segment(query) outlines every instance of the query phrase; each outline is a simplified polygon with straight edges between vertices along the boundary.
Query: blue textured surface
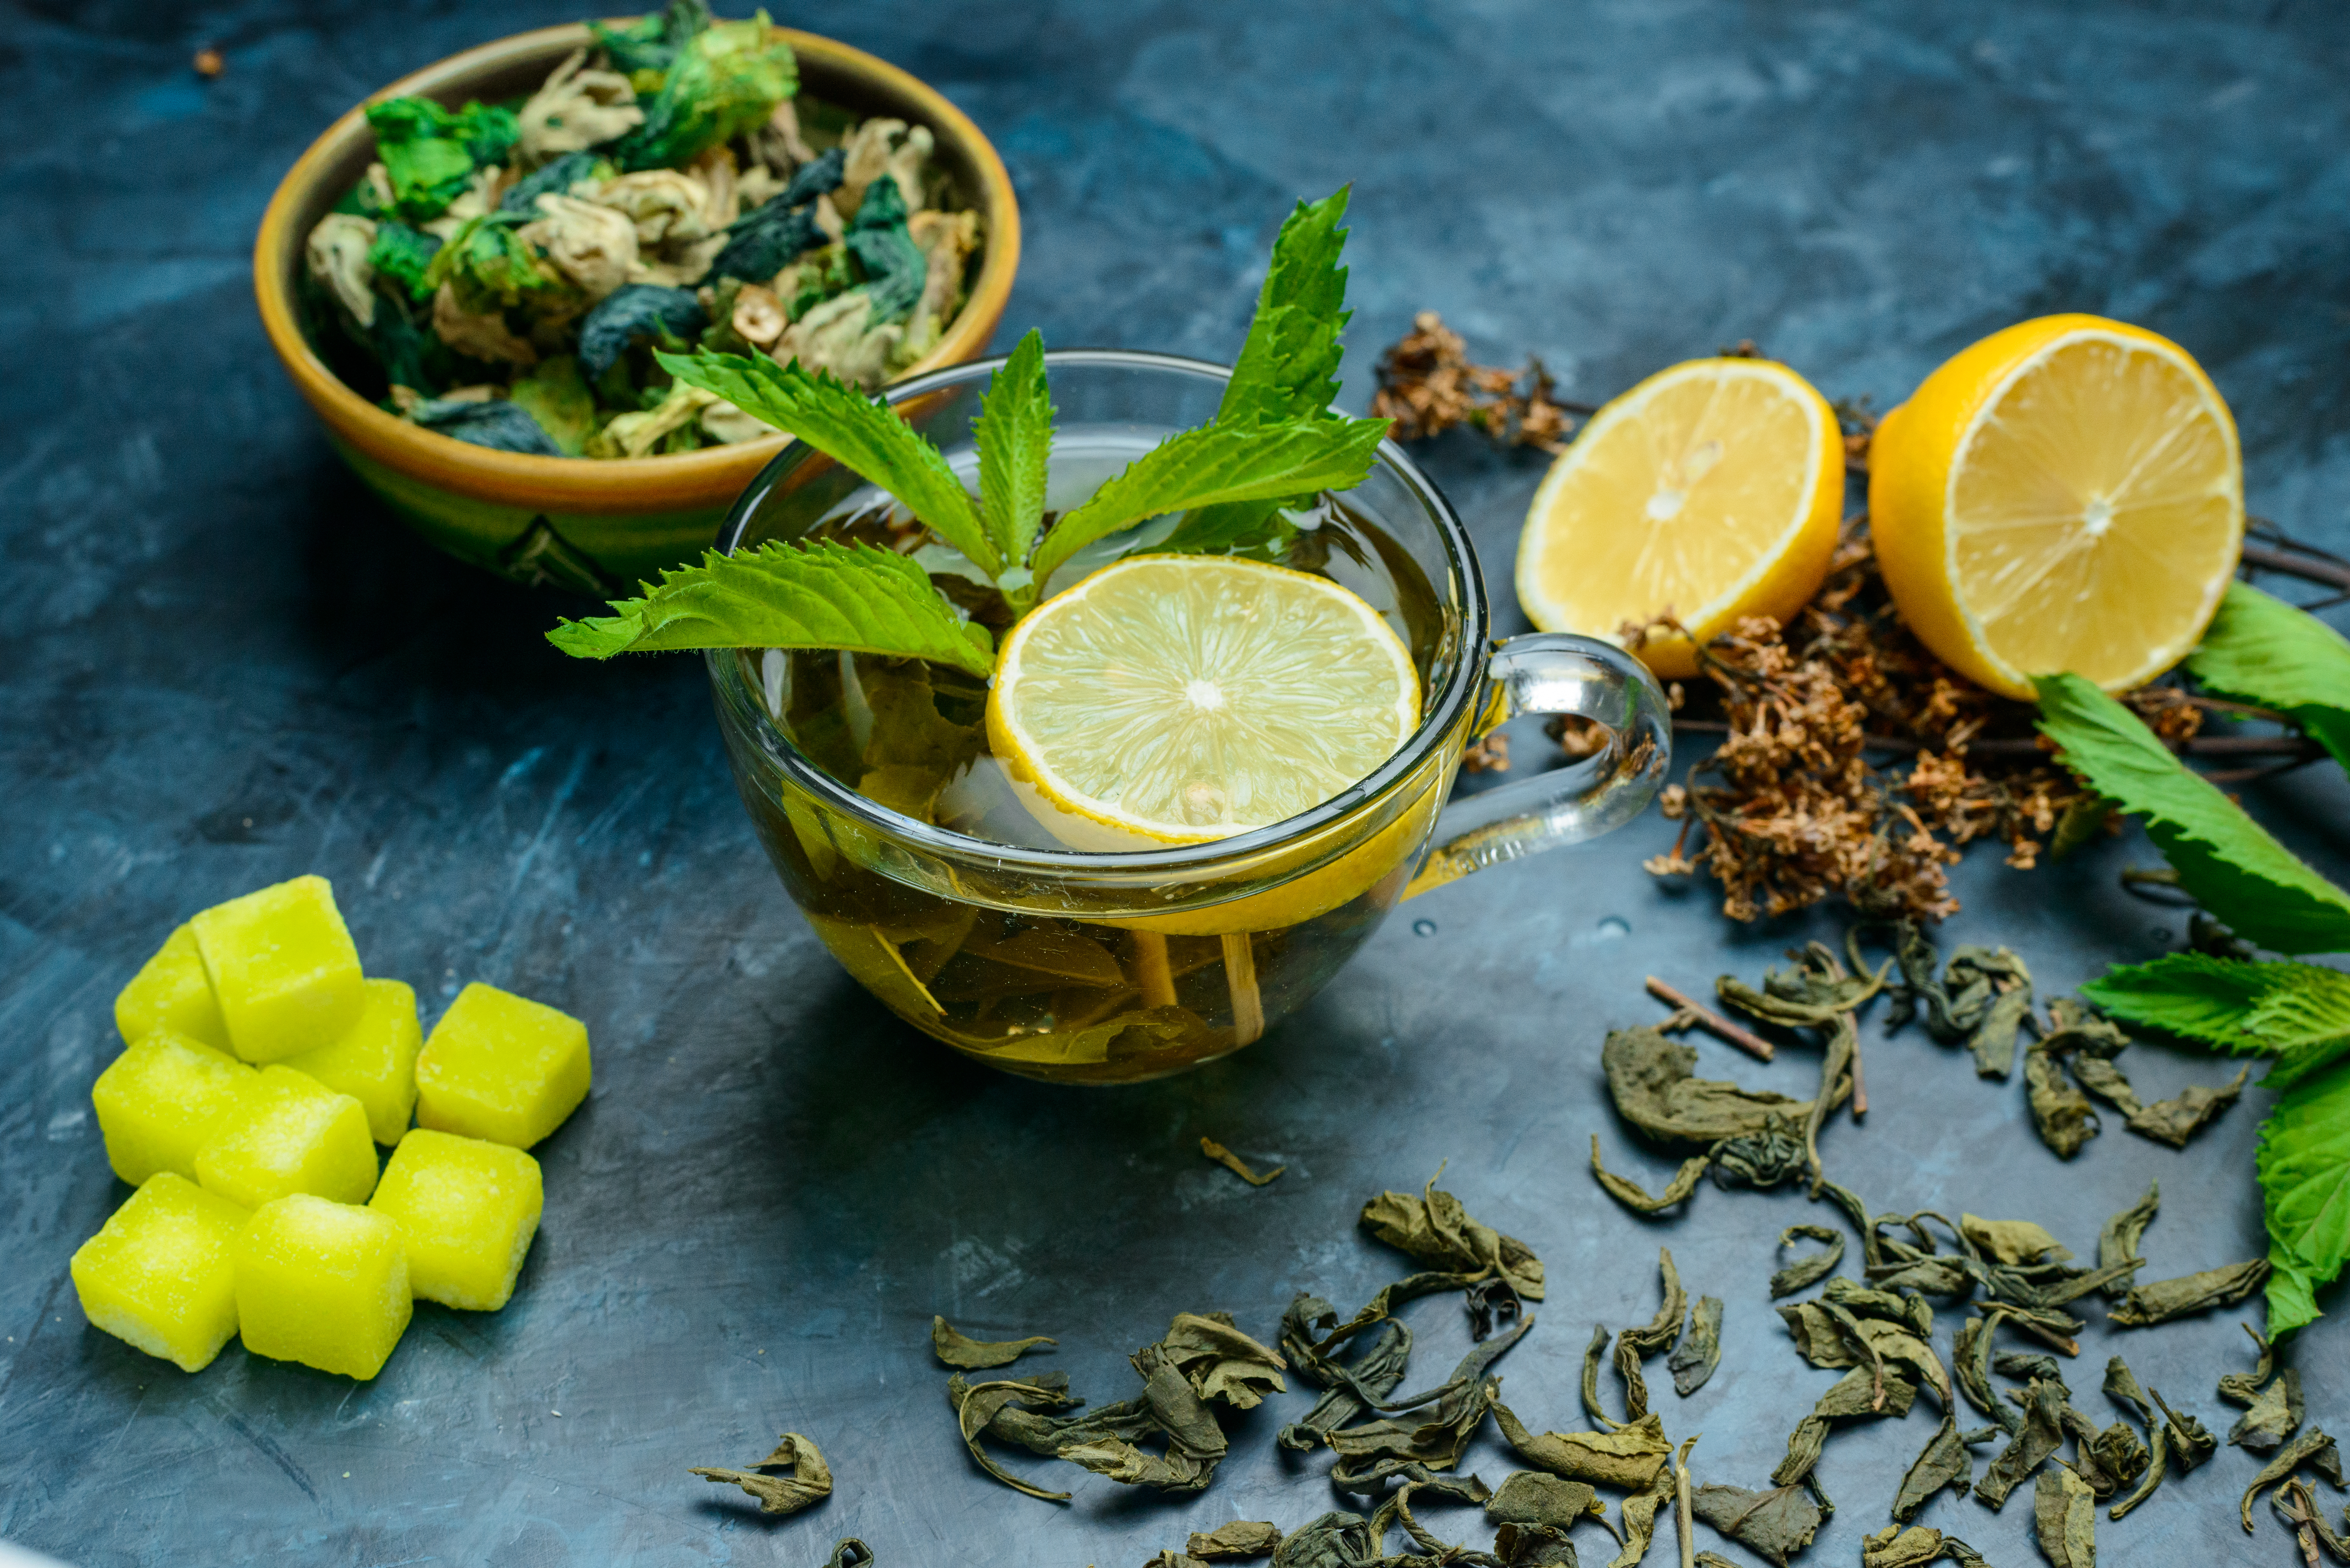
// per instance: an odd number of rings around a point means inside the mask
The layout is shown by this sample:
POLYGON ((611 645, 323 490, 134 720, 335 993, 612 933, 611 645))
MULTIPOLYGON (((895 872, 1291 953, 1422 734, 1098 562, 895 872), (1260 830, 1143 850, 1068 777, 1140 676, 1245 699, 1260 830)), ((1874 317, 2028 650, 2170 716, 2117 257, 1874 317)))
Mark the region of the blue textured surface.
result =
MULTIPOLYGON (((1555 1282, 1543 1325, 1501 1366, 1511 1404, 1538 1425, 1577 1427, 1573 1385, 1587 1325, 1649 1317, 1656 1244, 1728 1308, 1723 1370, 1690 1401, 1659 1398, 1700 1480, 1760 1485, 1818 1386, 1764 1303, 1777 1229, 1821 1216, 1794 1197, 1702 1192, 1686 1219, 1640 1225, 1596 1193, 1586 1141, 1653 1184, 1668 1167, 1627 1146, 1596 1075, 1602 1028, 1650 1018, 1642 972, 1698 989, 1832 921, 1741 931, 1637 869, 1666 836, 1653 819, 1591 848, 1503 869, 1413 905, 1304 1016, 1227 1064, 1127 1092, 1055 1092, 964 1066, 894 1023, 833 967, 786 903, 733 797, 695 660, 571 666, 538 639, 557 606, 438 558, 397 529, 339 468, 265 348, 245 281, 250 234, 279 172, 334 114, 391 77, 490 35, 569 17, 559 4, 38 4, 5 9, 0 524, 9 601, 0 735, 0 1536, 82 1563, 815 1563, 853 1532, 893 1568, 941 1563, 1127 1565, 1234 1516, 1298 1525, 1337 1501, 1269 1438, 1300 1395, 1247 1419, 1212 1490, 1173 1503, 1076 1474, 1068 1510, 1015 1496, 974 1474, 954 1441, 924 1332, 934 1311, 972 1332, 1055 1333, 1079 1392, 1122 1397, 1128 1353, 1179 1310, 1225 1309, 1267 1337, 1295 1288, 1353 1304, 1399 1268, 1351 1229, 1360 1201, 1436 1168, 1477 1214, 1535 1244, 1555 1282), (487 1317, 425 1306, 383 1376, 365 1386, 230 1351, 192 1378, 85 1326, 65 1261, 120 1199, 88 1110, 90 1082, 115 1050, 109 999, 175 919, 231 894, 311 868, 333 877, 370 969, 415 981, 432 1009, 477 977, 557 1002, 591 1022, 598 1079, 590 1105, 546 1147, 547 1216, 513 1306, 487 1317), (814 1513, 773 1524, 683 1469, 748 1461, 787 1428, 825 1446, 840 1490, 814 1513), (1202 1132, 1291 1172, 1254 1191, 1197 1158, 1202 1132), (200 84, 187 57, 213 41, 228 70, 200 84)), ((2350 421, 2339 389, 2350 329, 2350 15, 2329 5, 1612 4, 894 4, 797 6, 783 19, 871 48, 937 83, 999 142, 1023 198, 1029 249, 1003 334, 1230 357, 1274 226, 1292 199, 1356 181, 1351 397, 1415 308, 1439 308, 1489 360, 1539 351, 1574 395, 1601 398, 1665 363, 1751 335, 1836 395, 1895 401, 1943 355, 2008 320, 2058 308, 2109 311, 2174 335, 2211 369, 2242 423, 2253 508, 2349 551, 2350 421)), ((2103 1217, 2159 1178, 2166 1206, 2146 1245, 2157 1277, 2239 1260, 2262 1246, 2250 1162, 2261 1091, 2183 1154, 2111 1130, 2063 1168, 2032 1138, 2017 1085, 1981 1085, 1958 1055, 1870 1032, 1871 1116, 1828 1133, 1830 1168, 1882 1210, 1941 1205, 2040 1220, 2085 1252, 2103 1217)), ((2115 890, 2128 842, 2079 867, 2020 876, 1977 854, 1949 939, 2007 941, 2056 990, 2168 941, 2178 921, 2115 890)), ((2244 1537, 2232 1506, 2255 1463, 2232 1448, 2103 1535, 2109 1562, 2289 1562, 2272 1520, 2244 1537)), ((2107 1353, 2223 1431, 2214 1379, 2249 1360, 2233 1313, 2130 1336, 2093 1327, 2069 1379, 2087 1411, 2107 1353)), ((1805 1561, 1849 1563, 1931 1428, 1929 1413, 1831 1438, 1820 1476, 1843 1507, 1805 1561)), ((1541 467, 1457 440, 1429 457, 1505 584, 1510 542, 1541 467)), ((2333 875, 2350 875, 2350 791, 2312 772, 2251 803, 2333 875)), ((2350 1389, 2342 1297, 2295 1348, 2315 1419, 2339 1419, 2350 1389)), ((2026 1497, 1998 1516, 1946 1496, 1924 1514, 2007 1567, 2033 1560, 2026 1497)), ((2145 1046, 2127 1064, 2147 1097, 2226 1075, 2210 1061, 2145 1046)), ((1808 1062, 1762 1068, 1700 1041, 1704 1071, 1808 1094, 1808 1062)), ((1422 1373, 1448 1366, 1466 1336, 1448 1302, 1419 1306, 1422 1373)), ((1489 1435, 1471 1460, 1492 1481, 1512 1467, 1489 1435)), ((1433 1511, 1440 1535, 1482 1540, 1471 1515, 1433 1511)))

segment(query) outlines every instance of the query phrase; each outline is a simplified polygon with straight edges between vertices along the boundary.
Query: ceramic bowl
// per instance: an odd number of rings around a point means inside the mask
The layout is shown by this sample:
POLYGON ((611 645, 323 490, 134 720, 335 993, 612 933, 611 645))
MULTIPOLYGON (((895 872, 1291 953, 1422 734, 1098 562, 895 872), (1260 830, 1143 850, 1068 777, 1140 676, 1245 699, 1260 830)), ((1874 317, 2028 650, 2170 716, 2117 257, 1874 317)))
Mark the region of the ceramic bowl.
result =
MULTIPOLYGON (((509 578, 611 597, 710 545, 730 504, 786 444, 786 437, 649 458, 597 461, 514 453, 472 445, 404 421, 349 389, 330 369, 304 333, 294 294, 307 232, 359 179, 375 152, 363 103, 346 113, 305 152, 281 182, 264 215, 254 256, 256 295, 266 335, 341 457, 394 513, 442 550, 509 578)), ((973 358, 985 350, 1009 296, 1020 252, 1019 212, 1001 157, 972 122, 936 90, 883 60, 830 39, 784 29, 797 57, 801 94, 865 117, 884 115, 929 127, 935 140, 934 166, 943 172, 960 205, 981 213, 983 244, 965 304, 934 350, 902 373, 909 377, 973 358)), ((470 99, 494 102, 528 95, 565 57, 591 39, 585 25, 528 31, 463 52, 395 81, 368 100, 421 95, 454 108, 470 99)))

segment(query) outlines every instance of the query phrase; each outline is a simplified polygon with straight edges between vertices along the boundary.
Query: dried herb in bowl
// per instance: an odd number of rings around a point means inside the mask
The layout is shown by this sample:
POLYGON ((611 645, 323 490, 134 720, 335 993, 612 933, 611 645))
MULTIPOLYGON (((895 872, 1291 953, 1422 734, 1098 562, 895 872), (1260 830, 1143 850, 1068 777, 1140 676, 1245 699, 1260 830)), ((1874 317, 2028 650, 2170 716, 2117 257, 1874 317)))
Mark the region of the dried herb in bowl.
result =
POLYGON ((653 356, 696 347, 798 363, 870 389, 932 351, 964 303, 967 266, 981 244, 980 215, 958 209, 934 165, 931 131, 889 118, 863 119, 798 96, 794 52, 765 16, 719 23, 699 0, 674 0, 664 12, 621 26, 591 24, 594 43, 566 58, 526 99, 449 109, 426 99, 390 99, 367 109, 379 159, 307 237, 302 283, 311 337, 345 380, 410 421, 479 446, 544 455, 640 457, 760 440, 773 428, 704 389, 677 383, 653 356))

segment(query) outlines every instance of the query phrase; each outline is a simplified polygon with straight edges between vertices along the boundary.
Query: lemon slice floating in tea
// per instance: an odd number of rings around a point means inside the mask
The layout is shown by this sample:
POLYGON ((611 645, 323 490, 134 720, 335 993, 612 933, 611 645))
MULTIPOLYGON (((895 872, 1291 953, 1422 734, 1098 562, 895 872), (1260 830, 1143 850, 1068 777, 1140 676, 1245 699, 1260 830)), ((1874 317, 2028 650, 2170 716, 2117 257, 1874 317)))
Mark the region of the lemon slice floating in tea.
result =
POLYGON ((989 742, 1011 774, 1060 809, 1159 843, 1203 843, 1285 820, 1339 794, 1386 763, 1419 723, 1419 680, 1403 642, 1368 602, 1336 582, 1286 568, 1224 556, 1142 556, 1118 561, 1030 613, 1003 641, 986 711, 989 742))
MULTIPOLYGON (((1520 604, 1538 629, 1617 639, 1621 627, 1670 612, 1700 644, 1751 615, 1789 618, 1819 588, 1835 546, 1844 496, 1844 451, 1835 415, 1821 395, 1795 372, 1771 360, 1731 358, 1690 361, 1659 371, 1602 408, 1556 461, 1531 504, 1515 566, 1520 604)), ((1670 678, 1695 673, 1695 655, 1688 639, 1651 634, 1638 654, 1658 674, 1670 678)))
POLYGON ((1885 580, 1908 623, 1939 659, 1990 690, 2030 701, 2033 675, 2071 671, 2114 691, 2140 685, 2189 652, 2214 614, 2238 562, 2243 529, 2241 460, 2233 421, 2216 388, 2183 348, 2148 331, 2099 317, 2072 314, 2029 320, 1986 337, 1945 363, 1881 423, 1871 445, 1870 523, 1885 580))

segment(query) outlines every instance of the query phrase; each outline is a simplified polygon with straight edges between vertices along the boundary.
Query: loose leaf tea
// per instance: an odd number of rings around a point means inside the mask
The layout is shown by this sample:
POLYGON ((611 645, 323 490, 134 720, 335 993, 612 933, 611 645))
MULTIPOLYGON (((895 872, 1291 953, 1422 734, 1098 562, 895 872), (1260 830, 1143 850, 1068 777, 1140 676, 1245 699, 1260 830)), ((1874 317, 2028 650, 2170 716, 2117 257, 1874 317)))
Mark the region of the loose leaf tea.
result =
POLYGON ((1209 1532, 1191 1532, 1186 1549, 1188 1556, 1204 1560, 1247 1559, 1270 1555, 1280 1544, 1281 1532, 1271 1522, 1243 1521, 1235 1521, 1209 1532))
POLYGON ((1253 1186, 1261 1187, 1267 1185, 1285 1171, 1286 1166, 1278 1166, 1260 1175, 1224 1146, 1204 1136, 1200 1140, 1201 1152, 1207 1158, 1222 1165, 1253 1186))
POLYGON ((1774 1118, 1800 1125, 1814 1106, 1769 1091, 1748 1091, 1732 1083, 1694 1077, 1698 1052, 1651 1027, 1610 1031, 1602 1050, 1603 1065, 1617 1112, 1651 1140, 1667 1147, 1711 1147, 1721 1140, 1772 1131, 1774 1118))
POLYGON ((2026 1051, 2024 1071, 2030 1107, 2035 1127, 2044 1144, 2061 1158, 2071 1159, 2089 1139, 2098 1135, 2101 1126, 2087 1096, 2073 1085, 2064 1072, 2061 1058, 2044 1039, 2026 1051))
POLYGON ((1946 1411, 1939 1428, 1907 1471, 1891 1509, 1892 1518, 1905 1524, 1932 1497, 1945 1489, 1965 1493, 1973 1482, 1971 1447, 1991 1441, 1997 1435, 1995 1428, 1962 1433, 1956 1425, 1954 1413, 1946 1411))
POLYGON ((2292 1441, 2263 1468, 2244 1492, 2241 1509, 2241 1521, 2245 1532, 2252 1532, 2251 1511, 2253 1502, 2261 1490, 2283 1480, 2305 1465, 2324 1479, 2338 1491, 2344 1488, 2344 1476, 2334 1439, 2317 1428, 2312 1428, 2292 1441))
POLYGON ((1602 1163, 1597 1135, 1594 1134, 1591 1140, 1592 1168, 1597 1180, 1613 1198, 1639 1214, 1653 1215, 1685 1200, 1692 1195, 1711 1161, 1707 1156, 1694 1156, 1684 1161, 1661 1195, 1652 1196, 1638 1184, 1607 1170, 1602 1163))
POLYGON ((2035 1378, 2024 1394, 2022 1428, 1991 1463, 1973 1494, 1996 1512, 2002 1509, 2012 1493, 2062 1447, 2064 1436, 2062 1413, 2066 1402, 2062 1386, 2035 1378))
POLYGON ((950 1326, 942 1317, 934 1315, 931 1340, 938 1359, 948 1366, 967 1369, 987 1369, 1009 1365, 1028 1350, 1040 1345, 1057 1345, 1056 1339, 1041 1335, 1003 1342, 985 1342, 969 1338, 950 1326))
POLYGON ((1488 1519, 1497 1524, 1539 1525, 1565 1531, 1584 1517, 1605 1518, 1606 1506, 1591 1485, 1540 1471, 1512 1471, 1483 1506, 1488 1519))
POLYGON ((2040 1471, 2035 1489, 2034 1519, 2037 1541, 2054 1568, 2095 1568, 2095 1500, 2089 1487, 2074 1470, 2059 1461, 2040 1471))
POLYGON ((1784 1568, 1790 1558, 1810 1544, 1825 1515, 1809 1492, 1801 1484, 1756 1492, 1731 1486, 1710 1484, 1697 1489, 1691 1503, 1695 1517, 1777 1566, 1784 1568))
POLYGON ((1906 1415, 1915 1398, 1916 1386, 1901 1376, 1881 1377, 1876 1368, 1856 1367, 1821 1397, 1811 1413, 1803 1418, 1788 1440, 1788 1453, 1771 1476, 1774 1486, 1794 1486, 1810 1478, 1823 1453, 1825 1438, 1837 1422, 1906 1415))
POLYGON ((2065 1262, 2074 1255, 2043 1227, 2029 1221, 1984 1220, 1970 1213, 1961 1213, 1959 1233, 1992 1261, 2004 1264, 2028 1265, 2048 1261, 2065 1262))
POLYGON ((1701 1296, 1690 1310, 1688 1329, 1667 1360, 1678 1395, 1684 1398, 1692 1395, 1708 1381, 1720 1363, 1721 1353, 1720 1335, 1724 1304, 1720 1297, 1701 1296))
POLYGON ((2149 1105, 2129 1116, 2126 1125, 2131 1130, 2175 1147, 2183 1147, 2191 1137, 2237 1101, 2248 1079, 2250 1068, 2246 1066, 2227 1085, 2190 1085, 2178 1096, 2149 1105))
POLYGON ((2257 1453, 2268 1453, 2290 1438, 2299 1427, 2305 1414, 2300 1377, 2296 1369, 2287 1368, 2250 1401, 2245 1415, 2235 1423, 2227 1436, 2230 1443, 2257 1453))
MULTIPOLYGON (((2097 1251, 2097 1262, 2100 1270, 2115 1270, 2126 1264, 2143 1262, 2137 1251, 2139 1241, 2159 1210, 2159 1183, 2150 1182, 2147 1191, 2138 1203, 2116 1213, 2101 1231, 2097 1251)), ((2102 1288, 2108 1299, 2117 1299, 2126 1292, 2127 1285, 2118 1279, 2102 1288)))
POLYGON ((1359 1514, 1334 1510, 1284 1536, 1273 1554, 1272 1568, 1361 1568, 1364 1564, 1376 1562, 1380 1547, 1371 1540, 1367 1521, 1359 1514))
POLYGON ((1651 1487, 1672 1450, 1654 1412, 1611 1432, 1531 1433, 1510 1408, 1496 1398, 1491 1409, 1506 1442, 1523 1461, 1550 1474, 1613 1490, 1640 1491, 1651 1487))
POLYGON ((1842 1261, 1846 1244, 1843 1233, 1829 1227, 1812 1224, 1799 1224, 1783 1231, 1778 1245, 1783 1250, 1800 1237, 1823 1242, 1825 1248, 1773 1272, 1769 1284, 1769 1293, 1773 1299, 1804 1290, 1833 1272, 1842 1261))
POLYGON ((2109 1315, 2116 1326, 2136 1328, 2148 1326, 2241 1301, 2260 1288, 2269 1275, 2271 1265, 2265 1258, 2129 1289, 2109 1315))
POLYGON ((804 1435, 782 1433, 770 1455, 744 1470, 694 1467, 690 1471, 715 1484, 733 1484, 759 1501, 763 1515, 782 1515, 795 1512, 828 1496, 834 1488, 831 1473, 817 1447, 804 1435), (768 1470, 785 1470, 785 1475, 764 1474, 768 1470))
POLYGON ((1688 1300, 1669 1251, 1659 1250, 1663 1301, 1649 1325, 1623 1329, 1616 1338, 1614 1362, 1626 1387, 1627 1420, 1635 1420, 1648 1412, 1648 1397, 1640 1364, 1648 1358, 1669 1350, 1679 1340, 1688 1300))
POLYGON ((2248 1324, 2240 1324, 2249 1336, 2253 1340, 2257 1353, 2256 1367, 2251 1372, 2223 1374, 2219 1380, 2217 1391, 2220 1398, 2241 1406, 2249 1405, 2275 1370, 2277 1359, 2275 1345, 2271 1338, 2248 1324))
POLYGON ((1482 1275, 1491 1272, 1507 1280, 1519 1295, 1533 1301, 1544 1296, 1544 1266, 1528 1245, 1474 1220, 1453 1195, 1435 1189, 1432 1176, 1419 1198, 1387 1190, 1365 1204, 1359 1221, 1373 1236, 1436 1269, 1482 1275))
POLYGON ((1982 1564, 1983 1561, 1970 1546, 1936 1530, 1919 1526, 1903 1528, 1897 1524, 1863 1539, 1862 1568, 1921 1568, 1947 1558, 1961 1565, 1982 1564))

